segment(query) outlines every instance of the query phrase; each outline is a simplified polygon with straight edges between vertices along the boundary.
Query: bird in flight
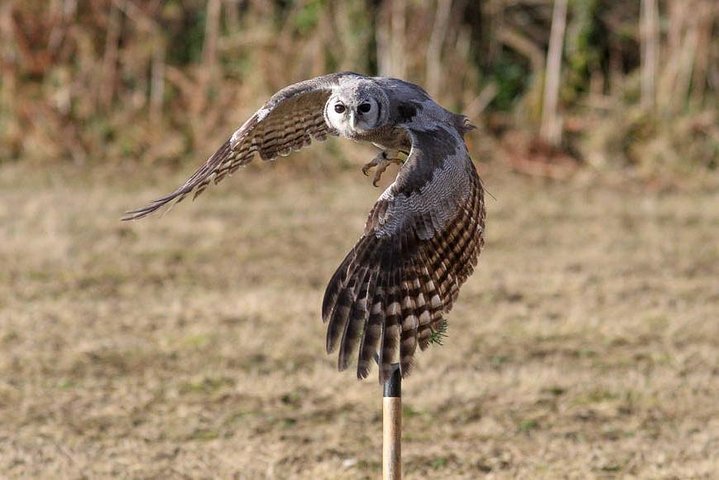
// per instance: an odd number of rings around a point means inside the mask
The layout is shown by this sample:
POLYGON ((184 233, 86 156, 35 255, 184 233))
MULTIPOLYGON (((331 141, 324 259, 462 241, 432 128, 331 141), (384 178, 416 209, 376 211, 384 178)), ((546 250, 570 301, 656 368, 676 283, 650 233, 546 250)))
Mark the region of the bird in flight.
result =
POLYGON ((374 360, 378 362, 380 384, 391 375, 398 364, 403 377, 410 373, 417 345, 424 351, 446 327, 446 316, 457 298, 460 287, 472 272, 484 243, 485 210, 483 188, 463 138, 465 133, 473 128, 466 117, 450 112, 439 105, 419 86, 399 79, 364 76, 350 71, 325 75, 291 85, 280 90, 254 114, 179 188, 141 208, 126 213, 122 220, 140 219, 191 194, 196 197, 211 183, 216 183, 252 160, 257 152, 264 161, 287 155, 329 135, 374 143, 382 151, 361 169, 366 176, 375 167, 374 186, 390 163, 401 164, 396 179, 380 196, 369 214, 363 233, 329 281, 322 304, 322 319, 327 324, 326 347, 328 354, 338 349, 338 370, 345 370, 355 356, 358 379, 367 378, 374 360))

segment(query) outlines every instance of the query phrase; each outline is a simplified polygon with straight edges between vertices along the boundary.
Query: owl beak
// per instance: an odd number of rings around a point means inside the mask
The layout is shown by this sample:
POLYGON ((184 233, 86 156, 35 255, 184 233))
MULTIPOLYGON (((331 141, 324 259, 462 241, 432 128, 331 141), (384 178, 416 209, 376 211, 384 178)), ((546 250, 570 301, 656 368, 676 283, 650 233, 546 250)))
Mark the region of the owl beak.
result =
POLYGON ((350 111, 349 114, 349 122, 352 129, 355 129, 357 125, 357 116, 355 111, 350 111))

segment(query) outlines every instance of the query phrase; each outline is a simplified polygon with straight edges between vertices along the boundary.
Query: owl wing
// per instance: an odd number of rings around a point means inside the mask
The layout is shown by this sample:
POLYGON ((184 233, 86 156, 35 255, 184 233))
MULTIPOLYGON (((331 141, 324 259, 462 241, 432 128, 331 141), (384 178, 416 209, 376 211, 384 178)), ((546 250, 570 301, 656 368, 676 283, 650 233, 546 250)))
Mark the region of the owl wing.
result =
POLYGON ((171 193, 155 200, 146 206, 126 213, 122 220, 132 220, 145 217, 171 202, 179 202, 192 192, 195 198, 212 182, 216 184, 228 174, 234 173, 239 167, 250 163, 257 152, 263 160, 270 160, 282 155, 287 155, 310 144, 312 140, 324 140, 328 135, 337 135, 325 122, 324 107, 331 94, 333 87, 338 85, 344 78, 362 76, 352 72, 343 72, 318 77, 285 87, 270 98, 266 104, 256 112, 200 167, 181 186, 171 193))
POLYGON ((364 378, 368 375, 373 357, 378 356, 381 384, 393 370, 393 364, 399 364, 403 376, 409 373, 417 345, 423 350, 429 345, 433 332, 442 331, 445 326, 444 314, 449 312, 462 284, 472 272, 483 244, 485 210, 482 185, 462 139, 457 130, 438 127, 430 130, 410 130, 412 145, 410 154, 394 182, 380 197, 370 213, 364 233, 333 275, 326 290, 322 308, 323 320, 328 323, 326 348, 329 354, 339 346, 338 370, 346 369, 354 352, 358 351, 357 378, 364 378))

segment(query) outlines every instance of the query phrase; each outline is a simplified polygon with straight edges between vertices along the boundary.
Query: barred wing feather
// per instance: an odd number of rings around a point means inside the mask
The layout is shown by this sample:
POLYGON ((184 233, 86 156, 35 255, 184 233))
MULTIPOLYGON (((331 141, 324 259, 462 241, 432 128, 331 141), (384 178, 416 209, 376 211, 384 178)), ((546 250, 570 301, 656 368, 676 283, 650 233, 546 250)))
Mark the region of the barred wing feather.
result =
POLYGON ((289 154, 310 144, 312 140, 324 141, 327 136, 336 134, 325 122, 324 108, 334 86, 338 85, 343 78, 360 76, 351 72, 342 72, 318 77, 291 85, 274 94, 267 103, 255 113, 201 166, 181 186, 171 193, 155 200, 146 206, 126 213, 122 220, 135 220, 146 216, 172 202, 178 202, 190 194, 195 197, 204 191, 210 183, 218 183, 227 175, 235 172, 238 168, 251 162, 257 152, 264 161, 289 154))
POLYGON ((411 131, 413 142, 411 152, 396 180, 379 199, 370 213, 363 235, 338 268, 327 287, 322 308, 323 321, 327 322, 327 353, 339 348, 338 367, 342 371, 349 366, 352 356, 357 355, 357 378, 368 377, 373 359, 378 359, 380 384, 392 373, 393 365, 399 363, 403 377, 411 371, 416 347, 427 348, 433 332, 441 329, 462 285, 474 269, 482 246, 485 214, 482 185, 461 138, 443 127, 430 131, 411 131))

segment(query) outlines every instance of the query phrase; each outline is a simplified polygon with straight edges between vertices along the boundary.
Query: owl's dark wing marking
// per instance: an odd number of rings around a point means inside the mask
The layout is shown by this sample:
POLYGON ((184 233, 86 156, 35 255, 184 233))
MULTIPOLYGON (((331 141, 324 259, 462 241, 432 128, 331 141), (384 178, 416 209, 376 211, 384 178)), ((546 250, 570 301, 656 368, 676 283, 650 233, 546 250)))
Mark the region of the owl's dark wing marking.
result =
POLYGON ((318 77, 291 85, 281 90, 271 97, 266 104, 254 114, 182 185, 171 193, 152 202, 146 206, 126 213, 122 220, 139 219, 152 213, 171 202, 179 202, 192 192, 196 198, 211 182, 216 184, 228 174, 232 174, 241 166, 248 164, 257 152, 263 160, 273 159, 280 155, 286 155, 311 143, 312 139, 323 140, 329 135, 335 134, 326 123, 324 117, 324 107, 333 89, 343 78, 361 76, 351 72, 342 72, 318 77))
POLYGON ((349 365, 351 357, 358 351, 357 376, 362 379, 368 375, 373 358, 378 354, 381 384, 392 371, 392 364, 399 363, 403 376, 409 373, 417 345, 424 350, 429 344, 432 333, 444 325, 444 315, 450 310, 462 284, 472 272, 483 244, 485 210, 482 185, 459 133, 439 127, 430 131, 410 131, 412 146, 410 154, 394 182, 380 197, 370 213, 364 233, 334 274, 326 290, 322 308, 323 321, 327 322, 327 353, 339 348, 338 369, 343 370, 349 365))

